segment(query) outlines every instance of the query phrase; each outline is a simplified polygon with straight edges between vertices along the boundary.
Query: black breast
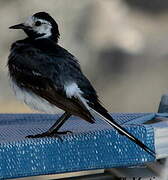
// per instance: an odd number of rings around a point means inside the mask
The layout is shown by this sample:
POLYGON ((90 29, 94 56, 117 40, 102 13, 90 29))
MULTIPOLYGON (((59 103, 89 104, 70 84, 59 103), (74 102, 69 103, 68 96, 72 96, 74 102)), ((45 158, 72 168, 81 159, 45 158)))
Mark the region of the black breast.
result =
POLYGON ((38 72, 34 71, 34 69, 36 69, 37 64, 34 60, 36 59, 37 54, 40 54, 40 49, 36 48, 29 40, 25 39, 26 40, 22 40, 15 42, 16 43, 12 44, 10 54, 8 60, 8 64, 9 74, 12 80, 14 80, 17 85, 21 87, 29 84, 30 81, 32 86, 33 85, 36 86, 37 84, 40 85, 40 78, 42 77, 38 77, 38 72))

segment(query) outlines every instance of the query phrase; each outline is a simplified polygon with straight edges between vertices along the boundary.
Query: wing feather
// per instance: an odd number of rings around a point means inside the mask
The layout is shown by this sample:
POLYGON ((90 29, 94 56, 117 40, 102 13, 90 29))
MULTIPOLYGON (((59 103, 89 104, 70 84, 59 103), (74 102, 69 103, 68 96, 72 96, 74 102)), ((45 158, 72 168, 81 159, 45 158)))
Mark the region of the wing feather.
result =
MULTIPOLYGON (((63 58, 51 55, 47 55, 42 52, 31 47, 25 47, 23 46, 12 50, 11 54, 9 57, 8 65, 11 78, 15 81, 18 86, 23 89, 27 89, 51 103, 62 109, 80 117, 84 119, 89 122, 93 123, 94 119, 88 110, 78 98, 74 96, 70 97, 67 96, 64 87, 65 84, 72 81, 73 77, 69 75, 68 64, 71 70, 74 66, 69 61, 69 65, 63 58), (20 53, 16 53, 19 49, 20 53)), ((79 65, 75 65, 74 71, 79 71, 79 65)))

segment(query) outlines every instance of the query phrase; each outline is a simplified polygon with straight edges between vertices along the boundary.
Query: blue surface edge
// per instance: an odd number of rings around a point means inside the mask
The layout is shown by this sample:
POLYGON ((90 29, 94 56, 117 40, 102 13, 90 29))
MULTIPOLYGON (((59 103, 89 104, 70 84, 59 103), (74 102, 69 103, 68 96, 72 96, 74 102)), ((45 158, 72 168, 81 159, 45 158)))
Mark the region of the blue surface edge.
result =
MULTIPOLYGON (((52 138, 28 139, 24 138, 26 134, 42 132, 52 124, 56 118, 56 115, 42 114, 0 114, 0 179, 24 177, 48 174, 53 174, 78 171, 100 169, 104 169, 116 167, 127 167, 144 165, 150 162, 154 162, 155 158, 143 150, 124 136, 122 136, 116 131, 101 120, 96 118, 96 123, 93 125, 74 117, 65 125, 64 129, 73 129, 74 133, 69 135, 63 136, 63 142, 58 139, 52 138), (39 127, 43 125, 43 128, 34 128, 34 126, 39 127)), ((155 150, 154 141, 154 131, 152 125, 144 125, 143 123, 157 116, 168 116, 167 114, 145 113, 114 113, 112 115, 116 121, 123 125, 126 129, 153 150, 155 150)))

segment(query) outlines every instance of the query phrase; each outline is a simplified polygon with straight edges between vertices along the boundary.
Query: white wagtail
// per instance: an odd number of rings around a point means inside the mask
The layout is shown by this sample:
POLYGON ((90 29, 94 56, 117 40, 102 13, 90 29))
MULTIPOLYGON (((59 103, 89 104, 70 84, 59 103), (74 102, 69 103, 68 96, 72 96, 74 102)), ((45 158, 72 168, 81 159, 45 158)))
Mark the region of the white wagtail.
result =
POLYGON ((95 90, 87 78, 82 72, 77 59, 65 49, 58 45, 58 40, 60 35, 57 23, 47 12, 39 12, 29 17, 24 23, 16 25, 10 27, 10 29, 21 29, 29 36, 25 39, 19 40, 12 44, 8 62, 9 73, 14 91, 17 97, 33 109, 49 113, 56 113, 56 107, 66 111, 55 123, 49 130, 41 134, 26 136, 29 138, 52 137, 59 137, 59 134, 68 133, 58 131, 63 124, 68 120, 71 115, 79 116, 79 117, 93 124, 95 121, 93 114, 97 114, 101 118, 117 130, 121 134, 133 141, 146 151, 155 156, 155 152, 148 147, 131 134, 116 122, 113 119, 105 108, 101 105, 95 90))

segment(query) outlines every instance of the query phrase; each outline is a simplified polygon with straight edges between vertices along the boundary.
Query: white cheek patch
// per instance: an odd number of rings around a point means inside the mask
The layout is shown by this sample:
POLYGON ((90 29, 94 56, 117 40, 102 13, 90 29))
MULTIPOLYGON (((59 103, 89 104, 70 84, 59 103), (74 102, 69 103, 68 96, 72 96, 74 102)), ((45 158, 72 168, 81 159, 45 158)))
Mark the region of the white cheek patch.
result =
POLYGON ((35 31, 39 34, 45 34, 41 37, 38 38, 47 37, 51 36, 52 32, 51 34, 51 25, 47 24, 42 24, 41 26, 35 27, 34 28, 35 31))
POLYGON ((50 36, 52 35, 51 30, 52 27, 50 23, 47 21, 33 17, 34 16, 29 16, 31 17, 28 17, 26 21, 24 23, 25 26, 28 26, 32 28, 32 31, 33 29, 36 33, 40 34, 44 34, 45 35, 41 36, 38 38, 36 39, 44 38, 45 36, 45 38, 50 36), (35 26, 35 22, 37 21, 41 21, 39 22, 43 23, 39 26, 35 26))
POLYGON ((52 35, 51 30, 52 26, 51 25, 48 21, 40 19, 34 18, 34 22, 39 21, 41 22, 41 25, 39 26, 35 26, 35 24, 33 28, 34 30, 35 31, 39 34, 44 34, 44 35, 36 39, 44 38, 45 36, 45 38, 51 36, 52 35))
POLYGON ((76 83, 72 82, 73 83, 70 83, 64 86, 65 91, 68 98, 76 97, 76 98, 82 102, 85 107, 89 110, 90 108, 87 103, 89 101, 85 99, 82 95, 83 93, 80 89, 76 83))

